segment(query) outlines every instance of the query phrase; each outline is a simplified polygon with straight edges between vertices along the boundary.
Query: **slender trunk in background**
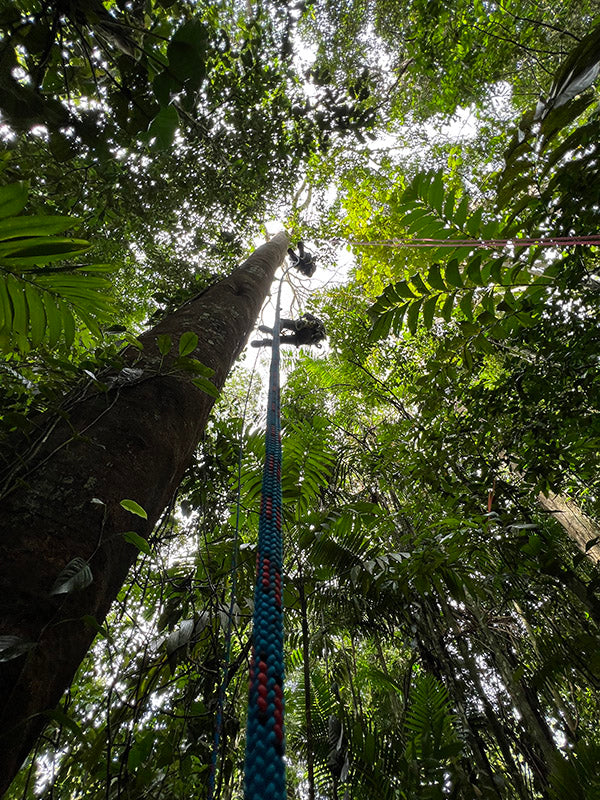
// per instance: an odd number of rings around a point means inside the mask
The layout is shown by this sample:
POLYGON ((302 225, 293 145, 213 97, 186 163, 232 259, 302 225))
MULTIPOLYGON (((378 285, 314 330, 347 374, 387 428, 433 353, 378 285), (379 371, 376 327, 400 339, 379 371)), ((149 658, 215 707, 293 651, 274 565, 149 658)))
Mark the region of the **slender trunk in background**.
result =
MULTIPOLYGON (((600 526, 584 513, 582 509, 571 499, 567 496, 549 491, 546 495, 543 491, 538 493, 536 499, 540 506, 546 511, 551 513, 577 547, 594 563, 600 562, 600 544, 594 545, 586 550, 587 543, 593 539, 600 536, 600 526)), ((522 480, 522 475, 514 462, 508 462, 508 467, 514 478, 514 482, 517 487, 522 480)))
POLYGON ((547 511, 551 512, 556 520, 564 529, 579 549, 583 552, 595 563, 600 562, 600 544, 593 545, 590 549, 586 550, 587 543, 600 536, 600 527, 589 517, 568 497, 553 493, 544 494, 540 492, 537 497, 539 504, 547 511))
POLYGON ((0 636, 12 636, 32 647, 23 656, 0 662, 0 795, 5 792, 47 721, 45 712, 57 706, 97 633, 82 618, 89 615, 101 624, 139 552, 121 534, 132 530, 146 539, 174 494, 200 440, 214 399, 193 385, 194 374, 175 369, 173 365, 181 335, 192 330, 200 339, 192 356, 214 370, 212 381, 220 390, 251 331, 278 266, 282 263, 289 245, 286 233, 280 233, 250 256, 233 274, 186 304, 139 338, 145 348, 124 354, 131 367, 117 375, 110 390, 91 393, 72 406, 68 418, 55 425, 32 456, 25 462, 0 507, 0 636), (49 595, 57 576, 75 557, 85 560, 94 578, 88 587, 68 594, 49 595), (119 502, 130 498, 146 509, 147 521, 124 510, 119 502), (170 335, 174 351, 163 359, 157 347, 157 336, 170 335))
MULTIPOLYGON (((490 703, 480 680, 480 674, 469 651, 467 644, 449 605, 439 596, 437 602, 430 599, 424 607, 423 619, 421 623, 421 648, 430 653, 427 660, 432 673, 449 688, 453 700, 464 720, 465 730, 477 768, 481 775, 475 777, 483 783, 487 778, 492 788, 487 797, 502 797, 501 789, 494 783, 494 772, 488 759, 488 751, 478 731, 474 727, 466 711, 468 707, 465 682, 460 675, 459 661, 450 654, 444 640, 443 629, 437 618, 440 613, 453 636, 465 669, 470 675, 474 685, 478 702, 482 705, 489 728, 495 737, 507 770, 518 793, 519 800, 529 800, 531 795, 526 789, 518 768, 515 763, 501 723, 490 703)), ((492 758, 498 757, 493 753, 492 758)))
POLYGON ((301 613, 302 636, 304 691, 307 757, 308 800, 315 800, 314 761, 314 746, 312 728, 312 719, 310 681, 310 653, 309 630, 303 571, 300 567, 298 588, 299 594, 301 613))

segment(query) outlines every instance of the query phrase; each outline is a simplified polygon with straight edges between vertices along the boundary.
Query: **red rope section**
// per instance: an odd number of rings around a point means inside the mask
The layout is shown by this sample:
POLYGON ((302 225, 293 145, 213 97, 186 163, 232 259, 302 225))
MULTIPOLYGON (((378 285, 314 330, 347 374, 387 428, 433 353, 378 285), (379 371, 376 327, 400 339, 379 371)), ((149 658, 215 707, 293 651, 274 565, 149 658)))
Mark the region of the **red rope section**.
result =
POLYGON ((423 238, 376 240, 372 241, 361 241, 351 240, 346 243, 359 246, 407 247, 430 248, 449 248, 466 247, 479 248, 528 247, 550 247, 589 246, 600 245, 600 235, 586 235, 582 236, 569 236, 530 238, 496 239, 447 239, 443 240, 423 238))

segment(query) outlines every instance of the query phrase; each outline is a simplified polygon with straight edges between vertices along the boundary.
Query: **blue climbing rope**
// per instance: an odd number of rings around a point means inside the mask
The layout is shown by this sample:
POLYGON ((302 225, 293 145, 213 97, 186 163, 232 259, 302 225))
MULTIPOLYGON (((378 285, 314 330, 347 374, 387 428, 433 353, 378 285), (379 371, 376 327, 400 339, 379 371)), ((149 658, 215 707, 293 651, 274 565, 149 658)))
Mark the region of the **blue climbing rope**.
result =
POLYGON ((280 306, 282 279, 278 291, 273 337, 266 429, 266 450, 262 485, 253 622, 253 643, 250 670, 250 681, 245 762, 245 800, 286 800, 286 788, 284 754, 285 743, 284 728, 284 694, 282 579, 282 510, 279 364, 280 306))
POLYGON ((231 651, 232 637, 235 605, 237 600, 237 583, 241 502, 242 465, 244 448, 243 446, 247 411, 258 360, 258 352, 252 370, 245 398, 242 415, 238 450, 235 528, 234 532, 232 558, 230 573, 231 586, 225 638, 225 651, 218 693, 216 717, 208 785, 207 800, 213 800, 220 753, 226 690, 231 651))

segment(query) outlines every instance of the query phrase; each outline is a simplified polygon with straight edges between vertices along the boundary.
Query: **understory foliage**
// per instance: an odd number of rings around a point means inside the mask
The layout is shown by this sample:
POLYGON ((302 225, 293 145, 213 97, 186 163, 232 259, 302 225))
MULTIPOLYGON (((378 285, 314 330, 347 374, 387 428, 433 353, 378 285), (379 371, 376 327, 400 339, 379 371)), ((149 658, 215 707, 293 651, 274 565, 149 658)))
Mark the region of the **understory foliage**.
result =
MULTIPOLYGON (((598 246, 539 247, 539 239, 593 234, 600 224, 596 6, 412 2, 400 18, 398 3, 315 2, 245 16, 236 6, 192 7, 184 3, 15 5, 0 14, 7 152, 0 191, 0 332, 4 442, 31 437, 39 411, 63 411, 64 392, 87 383, 101 393, 105 372, 119 366, 122 344, 136 344, 135 333, 217 279, 249 244, 249 232, 296 186, 296 169, 306 169, 314 203, 290 203, 293 231, 321 243, 324 270, 347 244, 356 257, 348 276, 313 293, 307 308, 324 320, 330 340, 322 351, 296 351, 284 357, 283 422, 288 797, 360 800, 593 800, 600 797, 600 545, 598 344, 600 340, 598 246), (469 142, 439 138, 418 154, 386 145, 411 139, 410 120, 436 118, 472 101, 481 108, 469 142), (510 85, 512 126, 494 121, 492 99, 501 80, 510 85), (296 30, 317 49, 313 66, 299 74, 292 57, 296 30), (418 238, 457 244, 417 249, 418 238), (385 129, 387 137, 367 148, 364 139, 385 129), (97 242, 90 258, 80 226, 97 242), (381 50, 365 48, 373 35, 381 50)), ((137 536, 140 558, 106 620, 83 619, 99 635, 9 794, 11 798, 207 798, 212 759, 217 758, 215 798, 241 798, 247 674, 264 442, 260 378, 244 361, 232 375, 176 497, 148 542, 137 536), (221 716, 220 747, 214 751, 215 720, 221 716)), ((71 576, 57 576, 59 591, 77 592, 84 584, 71 576)), ((19 656, 0 642, 2 658, 19 656)))

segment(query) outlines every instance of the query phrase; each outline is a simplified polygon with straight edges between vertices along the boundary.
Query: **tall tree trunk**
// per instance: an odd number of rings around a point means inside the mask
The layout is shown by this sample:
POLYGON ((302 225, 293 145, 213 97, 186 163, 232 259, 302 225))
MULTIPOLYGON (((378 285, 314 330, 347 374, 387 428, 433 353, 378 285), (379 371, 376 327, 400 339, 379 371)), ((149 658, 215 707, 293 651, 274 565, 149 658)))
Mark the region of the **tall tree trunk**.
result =
POLYGON ((129 351, 125 356, 130 368, 119 372, 108 392, 96 391, 73 405, 67 418, 54 426, 21 471, 0 507, 0 636, 14 636, 28 651, 19 657, 0 661, 0 795, 5 792, 47 721, 46 712, 56 706, 97 633, 84 619, 86 615, 102 622, 139 551, 121 536, 131 529, 146 539, 173 495, 201 437, 214 400, 191 382, 195 376, 174 366, 180 335, 192 330, 200 338, 193 357, 214 370, 213 383, 220 389, 245 343, 288 246, 287 234, 280 233, 250 256, 233 274, 185 305, 140 337, 144 351, 129 351), (75 558, 83 559, 89 566, 94 579, 88 587, 66 594, 49 594, 58 574, 75 558), (146 510, 147 521, 121 508, 122 499, 133 499, 146 510), (163 359, 157 347, 157 336, 170 335, 174 351, 163 359))

